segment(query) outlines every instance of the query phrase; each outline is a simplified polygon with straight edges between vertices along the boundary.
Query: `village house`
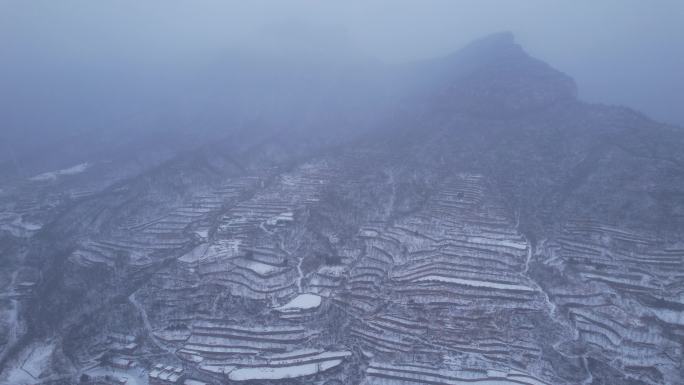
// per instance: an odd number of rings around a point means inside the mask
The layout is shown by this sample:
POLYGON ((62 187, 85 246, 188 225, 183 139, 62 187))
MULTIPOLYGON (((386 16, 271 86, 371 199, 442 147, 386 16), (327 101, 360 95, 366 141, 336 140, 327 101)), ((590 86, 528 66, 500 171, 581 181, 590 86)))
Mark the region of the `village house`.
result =
POLYGON ((155 364, 149 373, 148 377, 150 385, 173 385, 182 384, 185 377, 183 368, 178 368, 171 366, 164 366, 161 364, 155 364))

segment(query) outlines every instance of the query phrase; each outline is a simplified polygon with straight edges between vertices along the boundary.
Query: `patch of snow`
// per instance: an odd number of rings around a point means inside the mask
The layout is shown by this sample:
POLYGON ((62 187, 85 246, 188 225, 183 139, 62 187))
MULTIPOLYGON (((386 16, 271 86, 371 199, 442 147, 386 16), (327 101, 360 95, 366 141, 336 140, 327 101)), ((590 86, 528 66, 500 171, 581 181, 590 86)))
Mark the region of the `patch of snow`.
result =
POLYGON ((22 222, 22 227, 29 231, 36 231, 41 229, 42 227, 42 225, 38 224, 22 222))
MULTIPOLYGON (((275 380, 300 377, 316 374, 337 366, 341 364, 344 359, 352 354, 348 351, 340 351, 336 352, 325 352, 296 359, 271 359, 268 365, 264 365, 238 368, 231 371, 228 376, 230 380, 237 381, 260 380, 275 380)), ((298 354, 301 352, 296 352, 292 354, 298 354)), ((311 353, 302 351, 301 353, 311 353)))
MULTIPOLYGON (((0 359, 4 358, 8 352, 9 348, 13 346, 16 342, 18 338, 19 332, 19 302, 16 298, 10 299, 11 308, 3 312, 3 318, 5 318, 6 323, 9 327, 5 344, 4 348, 0 354, 0 359)), ((15 271, 13 275, 13 283, 16 278, 17 272, 15 271)))
POLYGON ((342 360, 332 360, 316 363, 310 363, 292 366, 282 367, 261 367, 241 368, 231 371, 229 375, 229 379, 235 381, 262 380, 275 380, 307 376, 315 374, 337 366, 342 363, 342 360))
POLYGON ((651 310, 657 318, 666 323, 684 326, 684 311, 680 311, 667 309, 651 309, 651 310))
POLYGON ((380 236, 379 235, 379 234, 376 230, 368 229, 363 229, 361 230, 360 230, 358 235, 361 237, 368 237, 372 238, 380 236))
POLYGON ((58 177, 68 175, 73 175, 78 174, 83 172, 90 167, 90 163, 86 162, 68 168, 50 172, 43 173, 35 176, 29 179, 33 181, 55 181, 58 177))
POLYGON ((502 370, 490 369, 485 370, 479 369, 439 370, 435 369, 433 370, 409 364, 403 366, 399 366, 395 364, 373 364, 367 369, 367 373, 374 377, 396 376, 400 381, 419 384, 428 383, 494 385, 511 385, 515 384, 536 385, 549 385, 549 384, 537 378, 531 376, 526 373, 506 368, 502 370), (410 371, 406 369, 415 369, 410 371))
POLYGON ((321 303, 321 296, 314 294, 300 294, 286 304, 282 306, 276 308, 275 310, 282 311, 305 310, 312 309, 319 307, 321 303))
POLYGON ((149 385, 148 378, 143 368, 133 368, 126 370, 109 367, 98 366, 94 368, 88 369, 85 373, 92 377, 107 376, 107 375, 119 378, 124 378, 127 380, 126 385, 149 385))
POLYGON ((17 226, 22 228, 28 231, 36 231, 41 229, 43 225, 27 222, 25 222, 21 216, 17 216, 12 223, 17 226))
POLYGON ((154 332, 155 337, 168 342, 180 342, 185 341, 189 338, 191 334, 190 330, 163 330, 154 332))
POLYGON ((178 261, 185 263, 191 263, 199 261, 206 254, 209 247, 209 244, 200 244, 187 253, 180 257, 178 261))
POLYGON ((250 270, 259 275, 265 276, 280 270, 280 268, 276 266, 264 263, 258 261, 254 261, 242 259, 243 260, 237 260, 233 262, 238 265, 245 268, 250 270))
POLYGON ((26 237, 30 236, 35 232, 42 228, 42 224, 33 223, 24 221, 23 217, 15 213, 3 212, 5 213, 0 213, 0 221, 5 222, 0 224, 0 230, 5 230, 9 232, 14 236, 19 237, 26 237))
POLYGON ((204 364, 206 365, 201 365, 200 368, 205 371, 218 374, 227 374, 235 369, 235 365, 208 365, 204 364))
POLYGON ((10 369, 7 373, 7 375, 4 379, 0 377, 0 383, 6 384, 19 385, 33 385, 37 380, 33 378, 27 373, 19 367, 15 367, 10 369))
POLYGON ((450 277, 446 277, 437 275, 430 275, 428 276, 422 277, 415 280, 420 282, 427 281, 434 281, 452 283, 474 287, 484 287, 505 290, 515 290, 532 292, 537 290, 527 286, 512 284, 507 284, 494 282, 473 280, 450 277))
POLYGON ((207 383, 202 381, 191 379, 187 379, 184 381, 184 385, 210 385, 207 383))
POLYGON ((37 379, 45 370, 49 368, 49 364, 50 358, 54 350, 55 346, 51 344, 44 344, 34 347, 26 361, 22 364, 22 368, 32 376, 37 379))
POLYGON ((330 353, 320 349, 310 348, 305 348, 297 350, 290 351, 283 353, 272 353, 265 356, 269 361, 278 360, 284 360, 291 359, 299 357, 308 357, 316 355, 320 357, 321 356, 329 357, 330 353))
POLYGON ((266 222, 267 225, 274 226, 280 224, 292 222, 294 221, 294 214, 291 212, 285 212, 278 215, 268 219, 266 222))
POLYGON ((517 241, 509 240, 501 240, 493 239, 482 237, 476 237, 468 237, 468 241, 473 243, 491 245, 513 248, 519 250, 524 250, 528 247, 526 242, 517 241))
POLYGON ((36 384, 38 379, 45 371, 49 369, 50 359, 55 347, 52 343, 42 343, 33 345, 22 351, 17 358, 18 363, 13 367, 9 368, 2 372, 6 376, 0 377, 0 384, 25 385, 29 385, 36 384))

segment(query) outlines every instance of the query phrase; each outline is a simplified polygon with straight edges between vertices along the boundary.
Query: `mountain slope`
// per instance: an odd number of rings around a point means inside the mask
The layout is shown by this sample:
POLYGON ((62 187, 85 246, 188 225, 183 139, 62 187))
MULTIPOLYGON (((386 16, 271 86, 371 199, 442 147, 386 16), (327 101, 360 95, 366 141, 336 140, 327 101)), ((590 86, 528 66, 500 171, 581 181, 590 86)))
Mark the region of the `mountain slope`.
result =
MULTIPOLYGON (((498 34, 479 41, 448 57, 372 73, 382 98, 375 117, 320 103, 315 112, 289 110, 287 123, 231 134, 100 186, 92 195, 54 202, 39 231, 24 224, 49 196, 37 194, 35 203, 17 204, 17 196, 33 188, 33 182, 17 185, 3 199, 8 269, 3 306, 5 346, 0 357, 1 381, 69 381, 81 374, 98 375, 94 360, 128 357, 152 373, 154 363, 184 368, 186 376, 222 384, 251 380, 273 383, 417 384, 496 383, 508 384, 679 383, 684 377, 682 362, 684 343, 684 243, 684 162, 682 129, 660 125, 628 109, 587 104, 577 99, 573 80, 525 53, 509 34, 498 34), (325 131, 328 111, 348 117, 348 122, 373 122, 372 129, 325 131), (130 351, 119 346, 121 332, 137 344, 130 351)), ((147 377, 143 372, 118 370, 119 375, 147 377)), ((45 188, 52 193, 62 187, 59 181, 45 188)))

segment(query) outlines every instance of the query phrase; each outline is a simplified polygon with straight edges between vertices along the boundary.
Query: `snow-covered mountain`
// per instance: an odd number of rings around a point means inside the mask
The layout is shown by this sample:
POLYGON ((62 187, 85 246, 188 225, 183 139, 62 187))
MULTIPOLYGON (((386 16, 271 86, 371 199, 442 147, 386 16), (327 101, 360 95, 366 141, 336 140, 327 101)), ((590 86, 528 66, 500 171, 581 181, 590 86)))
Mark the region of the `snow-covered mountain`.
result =
POLYGON ((4 173, 0 202, 0 384, 95 383, 125 378, 131 384, 442 384, 677 384, 684 378, 684 151, 684 130, 660 124, 630 109, 582 103, 571 78, 525 53, 508 32, 484 38, 447 57, 397 67, 364 61, 331 67, 332 59, 307 67, 254 66, 245 56, 223 58, 224 74, 213 69, 194 85, 197 96, 211 87, 211 108, 184 111, 188 119, 167 137, 128 133, 129 137, 82 149, 82 159, 63 159, 63 167, 39 167, 28 177, 16 171, 4 173), (211 128, 193 136, 193 121, 211 128))

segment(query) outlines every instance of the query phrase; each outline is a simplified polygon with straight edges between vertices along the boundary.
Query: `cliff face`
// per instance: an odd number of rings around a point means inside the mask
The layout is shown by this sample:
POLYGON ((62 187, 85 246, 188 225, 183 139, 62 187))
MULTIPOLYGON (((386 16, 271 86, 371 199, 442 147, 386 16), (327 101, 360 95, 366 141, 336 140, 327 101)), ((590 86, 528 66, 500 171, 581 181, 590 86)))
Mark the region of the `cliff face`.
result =
MULTIPOLYGON (((96 356, 128 357, 147 369, 158 363, 184 368, 187 376, 219 383, 260 380, 264 383, 380 384, 484 382, 537 384, 644 383, 681 383, 684 336, 684 243, 684 131, 663 126, 627 109, 586 104, 578 100, 573 80, 525 53, 508 34, 498 34, 474 43, 451 56, 402 68, 368 70, 363 76, 374 79, 377 108, 352 111, 320 103, 315 114, 288 112, 293 132, 269 126, 238 132, 185 152, 131 164, 128 160, 90 166, 78 175, 59 176, 50 181, 22 181, 3 191, 2 241, 4 288, 0 382, 29 381, 21 368, 30 365, 31 378, 68 381, 81 373, 97 374, 96 369, 85 369, 96 356), (329 122, 328 110, 346 120, 330 133, 317 126, 329 122), (131 334, 136 346, 130 351, 120 350, 118 334, 131 334), (345 130, 344 126, 359 121, 373 129, 345 130)), ((344 103, 355 83, 325 102, 344 103)), ((146 379, 144 372, 120 372, 146 379)))

